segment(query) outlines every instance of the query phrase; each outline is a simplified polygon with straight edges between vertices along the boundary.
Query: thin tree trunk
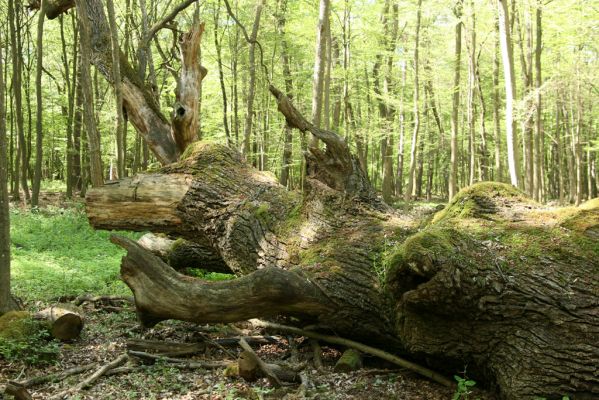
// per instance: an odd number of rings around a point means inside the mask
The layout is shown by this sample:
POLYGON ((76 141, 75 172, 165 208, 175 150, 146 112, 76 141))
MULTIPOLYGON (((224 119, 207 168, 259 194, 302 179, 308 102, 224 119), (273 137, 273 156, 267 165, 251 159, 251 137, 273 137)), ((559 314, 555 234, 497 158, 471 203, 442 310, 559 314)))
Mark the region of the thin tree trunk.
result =
POLYGON ((74 87, 75 95, 75 106, 73 126, 73 185, 75 189, 81 191, 83 185, 82 172, 82 142, 81 137, 83 118, 83 98, 81 82, 81 58, 80 56, 74 61, 78 66, 76 76, 75 89, 74 87))
POLYGON ((36 41, 36 126, 36 157, 33 182, 32 186, 31 207, 38 207, 40 189, 42 177, 43 140, 43 115, 42 92, 42 79, 43 57, 43 36, 45 16, 44 7, 44 0, 40 0, 40 9, 38 13, 37 36, 36 41))
POLYGON ((497 21, 495 24, 495 35, 493 57, 493 121, 495 145, 495 167, 494 169, 493 180, 501 182, 503 181, 502 159, 501 154, 501 131, 499 111, 500 107, 499 82, 499 63, 500 65, 499 56, 499 26, 497 21))
POLYGON ((120 49, 118 39, 118 31, 113 0, 106 0, 106 5, 109 23, 112 46, 112 75, 115 94, 116 112, 117 116, 116 125, 117 168, 118 178, 125 178, 126 155, 125 128, 125 122, 123 112, 123 101, 122 84, 120 68, 120 49))
POLYGON ((454 78, 452 92, 452 110, 451 123, 450 164, 449 184, 448 193, 449 200, 451 200, 457 192, 458 168, 459 161, 458 146, 459 115, 460 93, 461 50, 462 44, 461 32, 462 30, 462 14, 463 0, 457 0, 454 12, 457 19, 455 30, 455 50, 454 73, 454 78))
POLYGON ((399 125, 400 134, 398 146, 398 152, 396 185, 396 195, 401 196, 403 192, 403 187, 404 179, 403 175, 404 169, 404 157, 406 116, 405 109, 405 91, 407 75, 407 66, 404 61, 402 64, 402 83, 400 97, 400 102, 399 125))
POLYGON ((226 88, 225 84, 222 60, 222 53, 221 46, 223 41, 219 42, 218 35, 218 26, 220 10, 220 6, 221 4, 219 0, 217 7, 214 14, 214 37, 215 45, 217 56, 217 61, 219 74, 219 78, 223 103, 223 122, 225 133, 227 145, 231 147, 232 145, 231 137, 228 120, 228 105, 226 88))
MULTIPOLYGON (((10 253, 10 217, 9 212, 8 179, 7 135, 6 124, 5 97, 4 68, 3 49, 0 45, 0 315, 14 308, 11 296, 10 253)), ((0 42, 2 42, 3 36, 2 30, 0 30, 0 42)))
POLYGON ((22 96, 22 61, 20 47, 21 40, 20 29, 16 29, 16 25, 20 23, 21 5, 20 0, 8 1, 8 15, 10 30, 12 70, 12 88, 14 99, 14 106, 16 121, 16 127, 18 138, 18 144, 20 155, 20 183, 27 203, 30 199, 30 195, 27 177, 28 175, 28 163, 27 148, 24 131, 22 96))
POLYGON ((476 158, 476 143, 475 120, 475 107, 476 77, 476 14, 475 14, 473 1, 471 0, 469 9, 471 22, 470 31, 470 37, 468 57, 468 102, 467 109, 468 131, 469 135, 468 139, 469 147, 469 186, 475 183, 476 158))
MULTIPOLYGON (((319 17, 319 22, 317 30, 316 47, 313 81, 312 100, 312 107, 311 122, 317 127, 321 127, 323 98, 324 82, 324 78, 326 66, 326 39, 329 23, 329 18, 330 0, 320 0, 319 17)), ((311 136, 309 147, 317 147, 318 141, 317 137, 311 136)))
POLYGON ((505 117, 507 150, 508 156, 508 164, 511 184, 518 187, 519 183, 519 175, 518 152, 516 134, 516 124, 513 113, 514 109, 515 78, 514 73, 513 51, 510 30, 510 18, 507 4, 507 0, 497 0, 498 8, 500 37, 500 41, 503 65, 506 97, 505 117))
POLYGON ((541 145, 543 133, 542 118, 542 110, 541 87, 542 83, 541 66, 542 44, 542 7, 539 0, 536 7, 536 35, 535 58, 535 72, 536 94, 535 98, 536 114, 535 127, 534 150, 534 167, 533 198, 538 201, 542 200, 543 186, 543 173, 542 162, 544 150, 541 145))
POLYGON ((96 124, 96 120, 94 114, 94 100, 92 88, 91 65, 91 51, 89 18, 84 11, 86 8, 78 5, 85 0, 77 0, 79 15, 79 30, 81 33, 80 47, 81 57, 81 83, 83 107, 83 118, 85 125, 87 135, 90 176, 90 181, 93 187, 102 186, 104 181, 102 167, 100 145, 100 136, 96 124))
POLYGON ((414 61, 414 92, 413 99, 414 127, 413 131, 410 155, 410 166, 408 176, 408 182, 405 194, 403 199, 407 202, 412 199, 415 176, 416 162, 416 149, 420 127, 419 102, 419 44, 420 38, 421 16, 422 0, 418 0, 415 38, 414 61))
MULTIPOLYGON (((281 41, 281 55, 286 94, 290 98, 292 98, 293 87, 290 66, 286 36, 285 31, 287 8, 287 0, 279 0, 279 13, 277 17, 277 31, 281 41)), ((290 188, 290 169, 292 161, 292 141, 293 137, 291 128, 285 123, 284 134, 284 147, 283 151, 280 178, 279 180, 282 185, 290 188)))
POLYGON ((264 0, 260 0, 260 3, 256 6, 255 15, 249 46, 249 53, 248 57, 249 69, 249 83, 246 106, 246 114, 244 130, 244 138, 242 150, 242 153, 247 160, 250 161, 256 156, 250 154, 251 140, 254 109, 254 104, 256 80, 256 71, 255 54, 256 42, 264 0))

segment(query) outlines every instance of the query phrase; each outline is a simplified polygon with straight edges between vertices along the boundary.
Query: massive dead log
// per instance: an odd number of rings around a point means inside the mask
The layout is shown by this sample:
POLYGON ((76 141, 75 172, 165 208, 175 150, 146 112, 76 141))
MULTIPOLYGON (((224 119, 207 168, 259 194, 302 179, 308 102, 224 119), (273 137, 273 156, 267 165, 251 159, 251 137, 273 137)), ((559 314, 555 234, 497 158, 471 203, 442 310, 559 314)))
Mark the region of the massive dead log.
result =
POLYGON ((121 276, 133 291, 141 322, 149 326, 170 318, 199 322, 229 322, 256 317, 291 316, 295 323, 306 324, 411 355, 452 374, 468 366, 472 377, 497 387, 504 398, 579 396, 599 395, 599 284, 597 277, 599 250, 596 235, 599 224, 599 199, 581 209, 551 210, 542 208, 508 185, 485 182, 464 190, 420 232, 415 232, 420 224, 394 211, 378 198, 343 138, 309 124, 282 93, 271 87, 288 125, 313 134, 325 143, 325 151, 310 147, 306 156, 309 167, 305 194, 289 192, 272 176, 245 165, 237 151, 212 143, 197 143, 186 150, 184 159, 163 168, 159 173, 126 179, 88 192, 87 211, 95 227, 141 229, 178 236, 208 246, 239 278, 224 282, 207 282, 182 275, 133 241, 115 236, 111 240, 129 251, 122 261, 121 276))
POLYGON ((244 164, 237 152, 217 144, 200 142, 188 152, 189 157, 148 177, 161 182, 147 186, 146 196, 152 197, 150 186, 163 196, 160 183, 185 176, 185 188, 162 200, 178 218, 176 224, 163 224, 164 219, 131 205, 126 215, 115 211, 134 202, 135 184, 144 189, 145 177, 122 180, 103 189, 90 191, 87 204, 92 224, 105 228, 131 227, 178 235, 207 243, 240 278, 231 281, 211 283, 179 275, 158 258, 127 239, 112 239, 129 251, 123 260, 122 277, 133 291, 142 321, 149 325, 171 318, 200 322, 219 322, 284 315, 363 341, 410 354, 450 373, 467 368, 474 378, 498 387, 505 398, 520 398, 529 396, 592 395, 599 393, 599 347, 599 307, 597 278, 599 246, 593 234, 599 224, 599 200, 582 207, 562 210, 544 209, 508 185, 489 183, 466 189, 422 231, 415 234, 418 223, 366 199, 333 189, 315 178, 309 178, 311 190, 302 197, 278 185, 273 177, 244 164), (111 192, 110 201, 100 201, 102 191, 111 192))

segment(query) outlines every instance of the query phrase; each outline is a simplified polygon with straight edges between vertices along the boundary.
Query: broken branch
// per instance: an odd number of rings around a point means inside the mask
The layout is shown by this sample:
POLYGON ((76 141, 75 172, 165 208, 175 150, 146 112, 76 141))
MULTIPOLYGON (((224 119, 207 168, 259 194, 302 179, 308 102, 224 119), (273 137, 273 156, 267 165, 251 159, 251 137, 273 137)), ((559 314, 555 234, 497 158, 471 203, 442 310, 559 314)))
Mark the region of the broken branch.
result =
POLYGON ((378 357, 415 372, 447 387, 453 387, 454 383, 450 380, 442 375, 435 372, 429 369, 379 349, 356 342, 348 339, 332 336, 310 331, 306 331, 298 328, 259 320, 252 320, 252 323, 257 326, 282 332, 290 333, 324 341, 335 344, 346 346, 378 357))

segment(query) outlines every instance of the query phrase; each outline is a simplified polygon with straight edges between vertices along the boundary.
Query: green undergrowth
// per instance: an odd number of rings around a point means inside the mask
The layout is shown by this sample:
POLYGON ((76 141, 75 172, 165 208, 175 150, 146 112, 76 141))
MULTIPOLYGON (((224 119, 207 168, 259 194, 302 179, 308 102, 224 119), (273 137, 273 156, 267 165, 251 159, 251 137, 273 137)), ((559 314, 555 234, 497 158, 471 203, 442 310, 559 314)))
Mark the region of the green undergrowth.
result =
POLYGON ((4 359, 8 361, 20 361, 30 365, 39 365, 50 364, 55 362, 59 353, 59 341, 53 340, 47 329, 42 322, 31 317, 29 313, 20 311, 13 311, 0 316, 0 359, 4 359))
MULTIPOLYGON (((129 290, 119 279, 120 261, 125 252, 111 243, 108 238, 111 232, 92 229, 81 206, 67 209, 50 207, 34 211, 15 209, 11 210, 12 285, 15 295, 26 300, 47 300, 61 296, 72 296, 84 293, 105 294, 130 294, 129 290)), ((142 234, 127 232, 117 232, 132 239, 138 239, 142 234)))
POLYGON ((235 275, 231 274, 222 273, 214 272, 210 272, 200 268, 186 268, 183 272, 187 275, 203 279, 205 280, 216 281, 230 280, 235 278, 235 275))

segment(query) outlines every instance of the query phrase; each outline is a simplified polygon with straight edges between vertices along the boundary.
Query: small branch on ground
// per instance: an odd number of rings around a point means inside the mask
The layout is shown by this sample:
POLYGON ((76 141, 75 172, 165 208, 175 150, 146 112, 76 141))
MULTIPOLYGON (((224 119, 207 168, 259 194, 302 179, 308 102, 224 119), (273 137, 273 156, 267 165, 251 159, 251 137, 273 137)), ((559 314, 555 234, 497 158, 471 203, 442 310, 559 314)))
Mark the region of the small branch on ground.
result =
POLYGON ((388 361, 426 377, 442 385, 449 387, 453 387, 454 383, 444 376, 429 369, 379 349, 356 342, 348 339, 332 336, 310 331, 306 331, 298 328, 254 319, 250 321, 256 326, 279 331, 280 332, 290 333, 324 341, 330 343, 341 345, 358 350, 362 352, 367 353, 388 361))
POLYGON ((279 388, 282 386, 282 382, 280 380, 276 375, 266 364, 263 360, 258 357, 251 347, 243 337, 239 341, 240 346, 245 350, 250 357, 252 357, 260 369, 265 375, 269 381, 274 387, 279 388))
POLYGON ((96 363, 91 363, 79 366, 78 366, 59 372, 51 374, 37 376, 26 380, 17 382, 12 382, 23 387, 27 388, 48 382, 59 382, 70 376, 82 373, 92 369, 98 364, 96 363))
POLYGON ((79 383, 73 387, 62 391, 50 397, 49 396, 49 400, 57 400, 62 399, 68 396, 71 396, 80 391, 93 385, 100 377, 104 375, 109 371, 113 369, 118 367, 127 361, 129 355, 123 354, 118 357, 112 361, 104 365, 98 369, 92 374, 79 383))
POLYGON ((143 359, 153 361, 157 361, 159 360, 164 362, 176 364, 176 367, 182 369, 212 369, 223 368, 227 366, 227 362, 217 362, 195 361, 191 361, 183 359, 174 358, 142 352, 136 351, 128 351, 128 355, 143 359))
POLYGON ((206 343, 186 343, 162 341, 158 341, 138 339, 130 339, 126 341, 127 350, 132 351, 148 352, 150 351, 158 353, 162 356, 167 356, 171 357, 176 356, 193 355, 205 351, 206 347, 206 343))
POLYGON ((131 296, 114 296, 110 295, 104 296, 95 296, 88 294, 77 297, 71 302, 77 306, 79 306, 85 303, 103 303, 114 306, 117 306, 119 302, 124 302, 132 304, 134 303, 134 298, 131 296))

